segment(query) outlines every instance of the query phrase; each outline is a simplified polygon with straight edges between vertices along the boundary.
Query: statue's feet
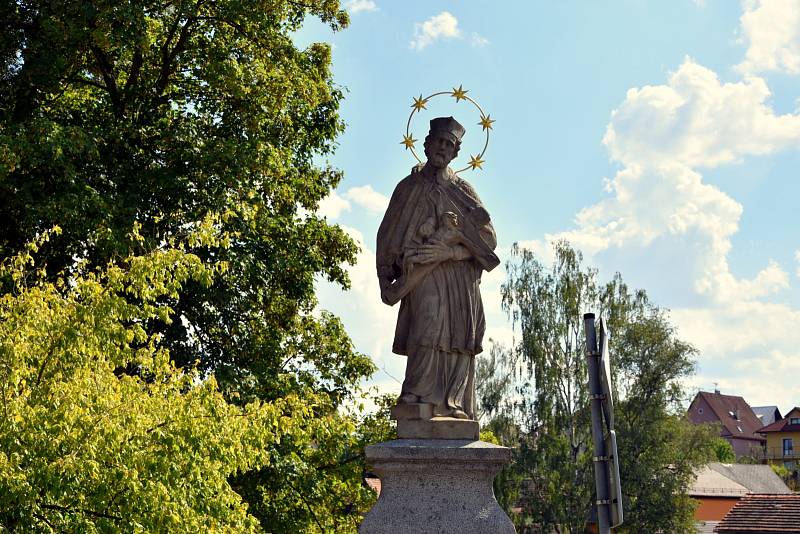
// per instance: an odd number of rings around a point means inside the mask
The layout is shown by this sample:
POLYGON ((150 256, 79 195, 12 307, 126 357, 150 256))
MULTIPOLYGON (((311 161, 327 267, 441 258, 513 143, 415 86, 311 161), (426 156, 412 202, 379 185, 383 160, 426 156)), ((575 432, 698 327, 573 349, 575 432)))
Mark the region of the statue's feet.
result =
POLYGON ((398 402, 407 404, 418 403, 420 402, 420 397, 416 395, 408 393, 407 393, 400 396, 398 402))
POLYGON ((450 417, 461 419, 470 419, 469 415, 463 411, 459 409, 453 409, 450 415, 450 417))

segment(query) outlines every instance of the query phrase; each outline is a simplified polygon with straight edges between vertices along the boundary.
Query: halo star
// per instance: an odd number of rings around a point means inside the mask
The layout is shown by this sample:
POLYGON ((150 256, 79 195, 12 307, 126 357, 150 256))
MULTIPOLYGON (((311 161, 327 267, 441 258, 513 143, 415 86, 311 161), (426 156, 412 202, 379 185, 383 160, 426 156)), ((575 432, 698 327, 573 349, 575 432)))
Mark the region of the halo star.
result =
POLYGON ((497 121, 490 119, 490 115, 481 115, 481 119, 479 123, 477 124, 481 125, 483 130, 492 129, 492 123, 497 121))
POLYGON ((481 159, 480 155, 474 155, 476 156, 471 156, 471 158, 468 164, 472 169, 473 170, 477 168, 482 170, 482 164, 485 163, 485 160, 481 159))
POLYGON ((459 85, 459 88, 453 88, 451 95, 456 99, 456 103, 462 99, 466 99, 466 93, 469 91, 463 89, 462 85, 459 85))
POLYGON ((423 109, 427 109, 426 106, 428 99, 422 97, 421 93, 419 97, 420 98, 413 98, 414 102, 412 106, 417 112, 421 111, 423 109))
POLYGON ((413 135, 405 135, 404 134, 403 139, 404 140, 399 143, 404 145, 406 145, 405 146, 407 150, 413 148, 415 143, 418 140, 413 138, 413 135))

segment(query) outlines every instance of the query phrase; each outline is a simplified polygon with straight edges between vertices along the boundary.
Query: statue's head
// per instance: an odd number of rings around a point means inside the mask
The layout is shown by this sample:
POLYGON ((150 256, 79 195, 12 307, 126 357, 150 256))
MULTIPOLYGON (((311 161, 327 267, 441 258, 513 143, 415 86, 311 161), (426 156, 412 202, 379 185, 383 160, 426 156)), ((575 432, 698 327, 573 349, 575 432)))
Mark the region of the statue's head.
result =
POLYGON ((430 120, 430 131, 424 142, 424 149, 428 164, 438 169, 445 168, 458 154, 461 144, 461 139, 465 132, 465 128, 452 117, 440 117, 430 120))

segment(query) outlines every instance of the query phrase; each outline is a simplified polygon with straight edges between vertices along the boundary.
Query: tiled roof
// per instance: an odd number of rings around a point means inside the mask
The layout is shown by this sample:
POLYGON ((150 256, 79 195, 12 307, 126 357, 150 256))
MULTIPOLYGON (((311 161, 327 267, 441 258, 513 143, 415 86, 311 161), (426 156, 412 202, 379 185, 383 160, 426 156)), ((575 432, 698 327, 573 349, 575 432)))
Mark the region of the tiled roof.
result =
POLYGON ((724 395, 716 392, 712 393, 700 391, 697 396, 705 400, 725 429, 733 438, 750 439, 764 442, 764 438, 754 432, 763 426, 751 408, 743 398, 739 396, 724 395))
POLYGON ((785 418, 782 419, 757 430, 759 433, 782 432, 800 432, 800 424, 790 424, 791 419, 800 417, 800 407, 795 407, 787 413, 785 418))
POLYGON ((375 477, 365 477, 364 480, 368 487, 374 491, 380 497, 381 486, 381 482, 379 478, 375 477))
POLYGON ((780 533, 789 534, 800 533, 800 495, 775 495, 749 494, 740 499, 716 527, 714 533, 744 534, 753 533, 780 533))

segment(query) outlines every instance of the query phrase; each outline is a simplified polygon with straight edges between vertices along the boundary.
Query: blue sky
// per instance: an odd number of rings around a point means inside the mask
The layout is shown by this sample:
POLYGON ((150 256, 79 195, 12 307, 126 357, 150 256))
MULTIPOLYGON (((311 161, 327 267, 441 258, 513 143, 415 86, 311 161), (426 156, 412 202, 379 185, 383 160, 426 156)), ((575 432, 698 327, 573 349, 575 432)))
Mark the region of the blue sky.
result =
MULTIPOLYGON (((350 270, 353 286, 347 293, 321 282, 320 305, 342 317, 358 348, 372 356, 380 368, 372 383, 384 390, 398 391, 406 360, 390 352, 396 309, 381 304, 374 272, 375 233, 394 185, 408 173, 415 160, 400 144, 413 97, 463 86, 495 121, 483 169, 462 175, 477 189, 494 220, 502 260, 514 242, 523 243, 548 260, 551 240, 567 237, 599 269, 603 280, 618 270, 631 286, 645 288, 656 305, 667 308, 680 336, 700 349, 697 373, 686 385, 689 391, 713 389, 715 382, 724 393, 742 395, 752 405, 778 405, 783 412, 800 403, 800 246, 796 204, 800 191, 800 6, 796 0, 674 0, 670 2, 630 0, 600 2, 348 0, 351 27, 336 34, 312 20, 296 35, 297 43, 332 42, 334 79, 348 91, 340 112, 348 125, 330 162, 345 172, 345 179, 319 210, 344 227, 362 244, 359 263, 350 270)), ((424 138, 429 118, 452 114, 468 128, 458 167, 482 147, 483 138, 475 109, 441 96, 413 124, 414 137, 424 138)), ((500 267, 484 277, 482 287, 490 337, 509 344, 514 333, 499 306, 499 287, 505 274, 500 267)))

